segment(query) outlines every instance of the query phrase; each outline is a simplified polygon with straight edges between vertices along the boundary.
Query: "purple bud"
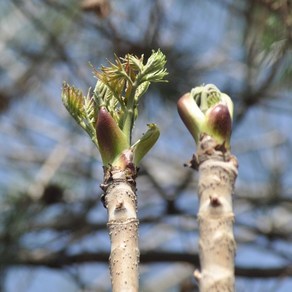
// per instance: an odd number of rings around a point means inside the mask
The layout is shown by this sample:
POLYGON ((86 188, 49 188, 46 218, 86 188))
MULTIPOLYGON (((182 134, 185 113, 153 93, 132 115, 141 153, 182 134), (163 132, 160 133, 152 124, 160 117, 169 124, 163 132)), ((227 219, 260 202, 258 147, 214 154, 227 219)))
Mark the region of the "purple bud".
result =
POLYGON ((122 153, 122 151, 130 147, 129 146, 127 140, 124 134, 117 124, 116 122, 110 114, 105 107, 101 107, 99 111, 98 116, 96 128, 96 133, 100 152, 103 162, 105 166, 110 163, 112 163, 117 156, 122 153))
POLYGON ((229 110, 227 106, 223 104, 217 104, 217 105, 209 109, 206 114, 206 129, 208 129, 207 134, 213 135, 218 139, 220 143, 225 141, 228 147, 229 143, 232 129, 232 121, 229 110))

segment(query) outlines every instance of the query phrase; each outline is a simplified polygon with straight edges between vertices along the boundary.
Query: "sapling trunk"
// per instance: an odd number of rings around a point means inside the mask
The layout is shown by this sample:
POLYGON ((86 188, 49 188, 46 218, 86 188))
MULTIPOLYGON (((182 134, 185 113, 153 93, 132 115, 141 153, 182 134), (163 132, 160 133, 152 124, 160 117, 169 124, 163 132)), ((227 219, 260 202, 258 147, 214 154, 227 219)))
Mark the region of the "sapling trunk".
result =
POLYGON ((236 246, 233 233, 234 215, 232 205, 232 196, 238 167, 236 158, 227 150, 224 147, 220 148, 218 144, 208 135, 202 135, 198 145, 197 155, 196 155, 199 174, 198 190, 199 202, 198 220, 199 228, 199 253, 201 268, 200 272, 196 270, 194 274, 198 281, 201 292, 224 291, 234 291, 235 282, 234 271, 234 259, 236 246))
POLYGON ((232 205, 232 196, 238 167, 236 158, 230 154, 230 138, 232 129, 233 103, 228 94, 222 93, 213 83, 193 88, 189 93, 184 94, 178 101, 178 111, 182 120, 193 137, 197 146, 197 152, 191 161, 190 166, 198 170, 199 174, 198 190, 199 202, 198 220, 199 228, 199 254, 201 267, 201 271, 196 270, 194 274, 198 281, 201 292, 213 292, 234 291, 235 284, 234 273, 234 259, 236 246, 233 234, 233 229, 234 215, 232 205))
POLYGON ((123 291, 134 292, 138 291, 139 284, 138 283, 139 276, 138 271, 139 256, 138 239, 138 225, 139 223, 137 217, 137 202, 135 182, 135 170, 133 174, 129 169, 125 170, 113 169, 105 169, 105 179, 102 188, 105 192, 104 202, 108 212, 108 228, 111 242, 110 265, 110 272, 113 292, 119 292, 123 291))

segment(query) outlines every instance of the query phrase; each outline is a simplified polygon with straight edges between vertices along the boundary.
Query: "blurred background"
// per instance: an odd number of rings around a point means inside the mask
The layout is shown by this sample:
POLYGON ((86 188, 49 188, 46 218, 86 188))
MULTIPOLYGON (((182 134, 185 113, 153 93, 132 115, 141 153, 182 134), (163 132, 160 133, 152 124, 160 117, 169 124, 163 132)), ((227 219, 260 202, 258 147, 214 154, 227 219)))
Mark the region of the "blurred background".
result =
POLYGON ((86 133, 79 128, 63 107, 61 100, 61 84, 65 80, 86 92, 96 84, 89 63, 98 68, 113 59, 114 53, 121 57, 128 53, 149 56, 152 49, 160 49, 167 55, 168 83, 152 85, 140 106, 140 116, 135 128, 135 136, 145 131, 149 122, 157 122, 161 131, 160 140, 141 164, 138 182, 141 261, 140 291, 182 292, 199 291, 192 272, 198 267, 197 198, 197 173, 183 166, 196 150, 194 142, 179 118, 176 109, 176 102, 181 95, 198 85, 213 83, 233 98, 235 106, 232 152, 238 157, 240 167, 234 198, 236 219, 234 231, 237 243, 236 270, 236 291, 292 291, 292 140, 291 135, 292 115, 292 3, 288 0, 204 0, 86 0, 82 1, 68 0, 6 0, 0 2, 0 292, 89 291, 110 291, 110 278, 107 264, 110 246, 106 223, 108 214, 100 201, 103 174, 99 155, 86 133))

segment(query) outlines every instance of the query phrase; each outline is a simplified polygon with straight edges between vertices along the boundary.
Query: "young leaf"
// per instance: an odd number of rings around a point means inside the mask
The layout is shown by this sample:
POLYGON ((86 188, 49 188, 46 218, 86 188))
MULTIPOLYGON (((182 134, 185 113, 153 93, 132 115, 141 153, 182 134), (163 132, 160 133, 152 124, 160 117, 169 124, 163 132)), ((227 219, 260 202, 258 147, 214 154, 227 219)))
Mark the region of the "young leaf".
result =
POLYGON ((68 112, 69 112, 79 125, 82 121, 85 115, 85 112, 83 106, 83 93, 78 89, 64 82, 63 84, 62 91, 62 101, 64 105, 68 112))
POLYGON ((150 83, 151 82, 145 81, 147 82, 144 82, 137 87, 135 94, 135 101, 139 102, 138 101, 141 97, 141 96, 145 94, 149 87, 150 83))
POLYGON ((141 160, 146 154, 154 145, 158 139, 160 134, 159 127, 158 129, 157 125, 152 123, 147 125, 149 129, 147 131, 142 137, 142 138, 138 140, 135 144, 131 146, 131 148, 133 152, 133 161, 135 165, 138 165, 141 160))
POLYGON ((96 107, 93 98, 89 94, 85 97, 82 92, 78 89, 70 86, 64 82, 62 92, 62 100, 65 107, 75 120, 88 134, 93 142, 98 149, 98 144, 96 136, 95 128, 96 118, 96 107))
POLYGON ((157 52, 153 51, 146 64, 141 72, 141 82, 147 81, 152 82, 167 82, 163 78, 168 74, 165 68, 166 60, 166 58, 164 54, 159 50, 157 52))
POLYGON ((85 116, 84 118, 86 126, 85 129, 86 131, 89 135, 94 143, 95 144, 98 146, 98 144, 96 134, 96 129, 95 131, 96 126, 97 112, 97 108, 93 97, 90 96, 90 92, 89 90, 87 97, 84 97, 84 110, 85 116))

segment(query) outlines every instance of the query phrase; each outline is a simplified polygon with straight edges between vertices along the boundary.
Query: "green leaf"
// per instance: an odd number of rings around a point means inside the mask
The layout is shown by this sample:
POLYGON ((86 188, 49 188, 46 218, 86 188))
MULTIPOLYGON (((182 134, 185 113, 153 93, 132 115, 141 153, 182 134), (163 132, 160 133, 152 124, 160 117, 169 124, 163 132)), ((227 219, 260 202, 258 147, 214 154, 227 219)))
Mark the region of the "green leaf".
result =
POLYGON ((121 103, 118 96, 114 96, 113 93, 107 85, 98 80, 98 81, 94 90, 94 99, 98 107, 99 108, 103 106, 108 110, 116 122, 119 122, 120 118, 119 111, 124 111, 124 107, 122 103, 119 109, 119 106, 121 103))
POLYGON ((97 115, 96 106, 94 100, 90 95, 90 90, 87 96, 84 96, 82 92, 78 89, 72 86, 70 86, 64 82, 62 92, 62 100, 65 107, 75 120, 88 134, 93 142, 98 149, 98 143, 97 141, 95 128, 97 115))
POLYGON ((158 128, 156 124, 151 123, 147 125, 149 129, 147 131, 142 137, 142 138, 138 140, 135 144, 131 146, 131 148, 133 152, 133 161, 136 166, 138 165, 141 160, 146 154, 154 145, 158 139, 160 134, 159 128, 158 128))
POLYGON ((126 55, 126 58, 123 59, 126 60, 130 63, 129 64, 133 69, 134 70, 138 72, 143 70, 144 64, 143 66, 144 55, 140 55, 142 56, 140 58, 136 56, 134 56, 130 54, 126 55))
POLYGON ((217 87, 215 85, 211 84, 206 84, 208 85, 198 86, 191 90, 191 94, 194 98, 197 104, 203 113, 206 113, 207 110, 214 105, 215 105, 220 102, 221 97, 221 93, 217 87))
POLYGON ((68 112, 69 112, 79 125, 82 121, 85 115, 85 112, 83 106, 83 93, 78 89, 64 82, 63 84, 62 91, 62 101, 64 105, 68 112))
POLYGON ((147 81, 152 82, 166 82, 168 81, 162 79, 168 74, 165 68, 166 61, 166 57, 160 50, 156 51, 158 52, 152 51, 152 55, 148 59, 146 64, 141 72, 141 82, 147 81))
POLYGON ((85 115, 84 120, 86 126, 85 127, 86 132, 88 133, 94 143, 94 144, 98 145, 97 141, 96 132, 97 113, 97 107, 95 103, 94 98, 90 96, 90 89, 87 96, 88 97, 84 97, 84 111, 85 115))
POLYGON ((142 95, 144 95, 148 89, 150 84, 150 82, 146 81, 144 82, 138 86, 137 90, 136 88, 135 97, 135 99, 138 103, 138 101, 142 95))

